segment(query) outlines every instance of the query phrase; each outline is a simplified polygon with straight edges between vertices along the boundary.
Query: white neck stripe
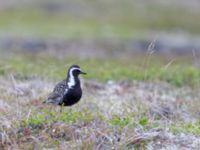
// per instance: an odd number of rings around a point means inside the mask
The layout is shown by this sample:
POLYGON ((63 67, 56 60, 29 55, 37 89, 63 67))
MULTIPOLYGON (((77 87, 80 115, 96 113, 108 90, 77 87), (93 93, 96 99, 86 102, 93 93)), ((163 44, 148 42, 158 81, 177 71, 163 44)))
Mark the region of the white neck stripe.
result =
POLYGON ((76 70, 80 70, 80 68, 71 68, 69 72, 69 78, 68 87, 71 88, 75 85, 75 80, 73 75, 73 71, 76 70))

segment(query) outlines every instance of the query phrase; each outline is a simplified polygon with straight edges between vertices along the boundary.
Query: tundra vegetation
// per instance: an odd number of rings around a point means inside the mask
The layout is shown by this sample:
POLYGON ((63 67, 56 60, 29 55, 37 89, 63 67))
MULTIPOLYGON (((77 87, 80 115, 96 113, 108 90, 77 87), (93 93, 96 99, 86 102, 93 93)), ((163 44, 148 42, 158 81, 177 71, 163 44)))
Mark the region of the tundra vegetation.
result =
MULTIPOLYGON (((96 149, 102 150, 107 149, 119 150, 134 149, 200 149, 200 97, 199 93, 200 87, 199 51, 186 46, 187 52, 183 53, 179 51, 170 51, 164 47, 166 51, 162 53, 158 51, 159 37, 149 36, 162 31, 166 33, 179 29, 191 34, 192 38, 198 36, 200 21, 197 19, 200 13, 196 0, 192 0, 189 6, 186 0, 181 1, 177 0, 171 3, 161 3, 154 0, 146 1, 130 0, 120 1, 91 1, 87 0, 65 1, 29 1, 19 6, 17 1, 13 0, 13 5, 0 6, 0 94, 0 149, 81 149, 85 150, 96 149), (60 114, 60 107, 42 104, 57 82, 66 77, 67 68, 72 64, 78 64, 87 74, 83 80, 83 97, 79 103, 71 107, 65 107, 60 114), (144 41, 147 36, 147 46, 142 50, 134 49, 133 45, 139 40, 144 41), (106 11, 98 11, 103 9, 106 11)), ((181 42, 174 39, 175 44, 181 42)), ((163 45, 170 45, 170 42, 163 45)))

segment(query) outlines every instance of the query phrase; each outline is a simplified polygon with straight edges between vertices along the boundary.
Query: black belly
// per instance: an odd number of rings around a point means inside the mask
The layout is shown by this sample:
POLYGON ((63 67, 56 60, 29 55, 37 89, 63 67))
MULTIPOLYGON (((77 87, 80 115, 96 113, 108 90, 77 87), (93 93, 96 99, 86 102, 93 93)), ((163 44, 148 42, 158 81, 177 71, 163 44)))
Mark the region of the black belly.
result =
POLYGON ((77 90, 73 89, 71 89, 66 93, 68 94, 64 95, 63 99, 63 103, 59 105, 70 106, 76 104, 81 98, 82 97, 82 93, 81 89, 75 89, 77 90))

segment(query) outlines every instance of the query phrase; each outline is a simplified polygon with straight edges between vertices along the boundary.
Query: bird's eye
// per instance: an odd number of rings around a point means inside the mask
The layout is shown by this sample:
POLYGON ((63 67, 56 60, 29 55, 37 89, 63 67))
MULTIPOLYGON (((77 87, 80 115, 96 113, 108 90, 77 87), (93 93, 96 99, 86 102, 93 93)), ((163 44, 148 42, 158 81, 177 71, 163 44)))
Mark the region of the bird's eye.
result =
POLYGON ((77 68, 76 73, 80 73, 80 70, 78 69, 77 68))

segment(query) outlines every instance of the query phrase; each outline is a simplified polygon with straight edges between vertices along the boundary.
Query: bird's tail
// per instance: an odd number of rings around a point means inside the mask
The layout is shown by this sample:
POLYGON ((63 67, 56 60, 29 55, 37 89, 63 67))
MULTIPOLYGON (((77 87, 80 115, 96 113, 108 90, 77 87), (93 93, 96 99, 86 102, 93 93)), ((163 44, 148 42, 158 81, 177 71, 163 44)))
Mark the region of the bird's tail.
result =
POLYGON ((43 104, 49 104, 58 105, 59 103, 60 102, 53 100, 55 99, 48 99, 44 101, 43 100, 43 104))
POLYGON ((55 102, 51 99, 47 99, 45 100, 41 103, 46 104, 52 103, 55 102))

